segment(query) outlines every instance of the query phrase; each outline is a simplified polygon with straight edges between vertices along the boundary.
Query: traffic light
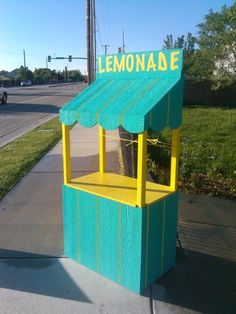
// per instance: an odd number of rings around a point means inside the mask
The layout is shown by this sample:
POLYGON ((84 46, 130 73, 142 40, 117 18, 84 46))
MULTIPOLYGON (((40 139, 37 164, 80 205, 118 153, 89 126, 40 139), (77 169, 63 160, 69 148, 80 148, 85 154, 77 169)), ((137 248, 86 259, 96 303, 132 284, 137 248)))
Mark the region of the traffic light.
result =
POLYGON ((68 59, 70 63, 71 61, 72 63, 72 56, 70 54, 68 59))
POLYGON ((120 47, 118 47, 118 53, 122 53, 122 48, 120 47))
POLYGON ((51 62, 51 56, 48 56, 48 62, 51 62))

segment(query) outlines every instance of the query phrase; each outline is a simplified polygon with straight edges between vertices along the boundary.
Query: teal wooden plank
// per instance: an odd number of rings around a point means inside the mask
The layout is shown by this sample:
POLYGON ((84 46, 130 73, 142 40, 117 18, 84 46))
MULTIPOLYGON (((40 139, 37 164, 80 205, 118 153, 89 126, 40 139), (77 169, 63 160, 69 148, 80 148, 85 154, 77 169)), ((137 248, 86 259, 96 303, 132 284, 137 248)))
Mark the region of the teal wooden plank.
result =
MULTIPOLYGON (((149 89, 148 89, 144 95, 140 94, 140 96, 135 103, 130 106, 128 110, 122 113, 122 124, 125 129, 132 133, 140 133, 147 129, 151 127, 150 122, 150 114, 152 114, 153 118, 159 120, 159 116, 160 116, 162 112, 159 112, 159 104, 168 92, 176 82, 176 80, 164 79, 158 81, 149 89)), ((161 126, 158 126, 159 131, 161 126)), ((166 123, 166 117, 165 120, 166 123)))
POLYGON ((75 190, 64 185, 62 186, 63 200, 63 216, 64 238, 64 254, 72 259, 76 261, 79 261, 79 241, 78 243, 79 238, 78 231, 79 233, 78 222, 78 207, 79 201, 78 199, 79 195, 78 191, 75 190))
POLYGON ((150 87, 143 93, 138 94, 139 98, 137 98, 136 102, 131 105, 133 106, 129 106, 127 111, 126 109, 124 113, 124 114, 137 115, 141 115, 141 114, 145 115, 148 114, 153 107, 158 104, 171 88, 175 85, 178 80, 174 79, 158 79, 154 80, 148 80, 150 83, 150 87))
POLYGON ((109 130, 113 130, 119 127, 122 123, 122 113, 125 109, 126 108, 134 102, 135 102, 137 97, 137 93, 141 93, 150 83, 150 81, 148 80, 130 80, 129 83, 126 88, 118 97, 112 99, 109 105, 104 108, 98 112, 98 118, 97 120, 99 124, 100 125, 105 129, 109 130))
POLYGON ((150 220, 150 215, 149 207, 143 207, 142 210, 142 232, 141 255, 141 261, 140 280, 140 292, 144 291, 146 289, 147 285, 147 279, 149 263, 148 264, 149 250, 149 242, 150 234, 149 230, 150 220))
POLYGON ((87 101, 91 98, 91 96, 100 92, 102 88, 104 88, 108 83, 109 85, 110 80, 108 80, 105 82, 102 80, 97 80, 95 81, 80 93, 67 103, 66 103, 62 109, 63 112, 63 108, 71 111, 76 110, 81 106, 87 101))
POLYGON ((100 222, 99 237, 99 247, 100 269, 100 273, 113 281, 118 282, 119 278, 118 273, 119 266, 118 265, 118 255, 119 251, 118 244, 120 243, 118 237, 118 228, 119 220, 118 213, 122 206, 118 203, 104 198, 100 198, 100 208, 99 212, 100 216, 99 218, 100 222))
POLYGON ((129 84, 130 83, 126 80, 119 80, 115 82, 111 80, 109 84, 108 84, 100 91, 99 91, 98 95, 91 95, 90 99, 88 101, 78 108, 77 113, 78 117, 77 119, 80 124, 85 127, 90 127, 94 126, 97 122, 97 118, 100 111, 107 106, 109 106, 111 101, 115 98, 119 97, 120 95, 129 84))
POLYGON ((94 82, 84 90, 63 106, 64 107, 59 110, 59 117, 60 121, 66 125, 72 125, 76 122, 78 121, 78 117, 77 112, 78 108, 91 98, 92 95, 95 95, 100 91, 110 82, 108 81, 104 82, 103 80, 97 80, 94 82))
POLYGON ((162 272, 164 273, 169 270, 169 269, 175 265, 176 253, 176 239, 178 211, 178 193, 176 193, 169 196, 169 197, 164 200, 165 206, 165 210, 164 217, 165 215, 164 224, 164 248, 163 253, 164 251, 163 262, 163 267, 162 272))
POLYGON ((166 95, 162 97, 162 98, 159 102, 148 114, 148 122, 149 128, 156 131, 160 131, 165 128, 167 124, 166 124, 168 112, 168 95, 169 93, 166 94, 166 95))
POLYGON ((143 221, 142 244, 142 260, 141 283, 141 292, 147 288, 161 276, 161 268, 163 249, 162 251, 163 241, 163 220, 164 202, 165 201, 161 200, 143 209, 143 221))
POLYGON ((146 287, 153 283, 156 279, 160 277, 161 273, 162 248, 163 226, 163 219, 164 201, 162 200, 149 206, 149 230, 148 253, 148 260, 146 278, 146 287))
POLYGON ((79 227, 80 249, 80 263, 88 267, 93 270, 98 271, 100 270, 99 261, 99 244, 98 240, 99 232, 99 217, 98 213, 99 207, 99 202, 98 197, 88 193, 80 191, 80 214, 79 227))
POLYGON ((121 285, 130 289, 135 292, 140 292, 141 259, 142 235, 142 208, 137 208, 130 206, 126 205, 122 205, 121 214, 121 228, 120 232, 121 236, 120 263, 120 281, 121 285))

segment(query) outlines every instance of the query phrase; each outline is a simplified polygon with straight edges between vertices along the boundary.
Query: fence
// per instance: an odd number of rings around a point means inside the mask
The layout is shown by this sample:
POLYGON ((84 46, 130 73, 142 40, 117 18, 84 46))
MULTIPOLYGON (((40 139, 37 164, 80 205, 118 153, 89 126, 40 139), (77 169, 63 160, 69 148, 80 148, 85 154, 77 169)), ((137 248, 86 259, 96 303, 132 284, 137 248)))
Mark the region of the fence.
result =
POLYGON ((216 90, 211 90, 209 82, 205 82, 197 83, 189 80, 185 80, 184 97, 184 104, 200 105, 209 106, 218 106, 231 107, 236 106, 236 82, 232 87, 216 90))

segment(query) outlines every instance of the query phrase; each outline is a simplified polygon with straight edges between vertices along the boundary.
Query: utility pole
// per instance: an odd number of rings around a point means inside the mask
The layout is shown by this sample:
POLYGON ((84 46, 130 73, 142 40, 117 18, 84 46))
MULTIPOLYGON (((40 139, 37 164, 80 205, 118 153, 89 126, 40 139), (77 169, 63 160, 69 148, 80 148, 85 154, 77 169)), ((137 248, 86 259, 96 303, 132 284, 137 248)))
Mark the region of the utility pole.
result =
POLYGON ((107 48, 111 45, 104 44, 106 45, 102 45, 102 47, 104 47, 105 54, 107 54, 107 48))
POLYGON ((47 83, 49 83, 49 79, 48 66, 48 56, 46 56, 46 62, 47 76, 47 83))
POLYGON ((124 34, 124 30, 123 28, 122 35, 122 53, 125 53, 125 44, 124 41, 125 43, 124 34))
POLYGON ((27 75, 26 64, 25 49, 23 49, 24 65, 24 68, 25 72, 24 70, 25 74, 25 81, 27 79, 27 75))
POLYGON ((93 34, 93 57, 92 55, 93 59, 93 81, 95 80, 96 70, 96 44, 97 46, 96 39, 96 15, 95 0, 92 0, 92 14, 93 28, 92 26, 93 34))
POLYGON ((90 48, 91 68, 91 74, 90 72, 91 80, 91 84, 94 80, 94 15, 93 8, 94 2, 95 1, 91 0, 90 13, 90 46, 91 44, 90 48))
POLYGON ((89 85, 93 82, 94 78, 94 46, 95 40, 94 42, 95 35, 94 35, 95 15, 95 0, 87 0, 87 65, 88 79, 88 83, 89 85))
POLYGON ((65 75, 64 79, 67 83, 68 79, 68 75, 67 66, 65 66, 65 75))
POLYGON ((118 52, 119 54, 124 53, 125 53, 125 43, 124 34, 124 30, 123 28, 122 35, 122 46, 120 47, 118 47, 118 52))
POLYGON ((91 52, 91 37, 90 39, 91 32, 90 27, 91 29, 91 21, 90 23, 91 15, 91 0, 87 0, 87 69, 88 81, 88 85, 92 84, 91 83, 91 56, 90 58, 91 52))

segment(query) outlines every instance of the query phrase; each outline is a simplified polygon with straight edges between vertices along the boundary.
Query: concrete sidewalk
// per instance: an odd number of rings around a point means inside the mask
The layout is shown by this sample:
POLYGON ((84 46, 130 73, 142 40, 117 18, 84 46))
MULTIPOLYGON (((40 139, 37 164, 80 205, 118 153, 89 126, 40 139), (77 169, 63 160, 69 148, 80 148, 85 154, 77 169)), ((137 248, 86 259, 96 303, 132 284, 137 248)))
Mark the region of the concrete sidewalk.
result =
MULTIPOLYGON (((141 296, 137 295, 63 256, 62 212, 61 203, 62 166, 61 151, 61 143, 58 143, 0 203, 0 313, 141 313, 236 313, 235 295, 236 287, 235 247, 235 216, 236 202, 214 198, 181 194, 180 201, 179 232, 186 254, 177 249, 177 266, 159 280, 141 296)), ((98 135, 97 128, 85 129, 77 125, 71 130, 72 162, 72 168, 73 176, 79 176, 89 172, 98 170, 98 135)), ((119 172, 118 151, 118 141, 108 139, 108 171, 119 172)))

